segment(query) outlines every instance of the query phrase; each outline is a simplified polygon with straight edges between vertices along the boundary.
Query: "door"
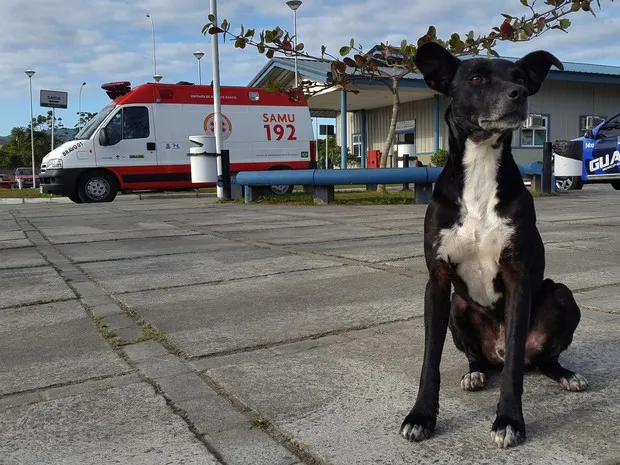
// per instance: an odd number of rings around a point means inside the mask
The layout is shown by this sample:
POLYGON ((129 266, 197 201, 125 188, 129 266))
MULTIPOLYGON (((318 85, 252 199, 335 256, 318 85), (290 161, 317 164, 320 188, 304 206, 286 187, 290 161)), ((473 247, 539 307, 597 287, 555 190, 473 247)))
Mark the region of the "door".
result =
POLYGON ((584 173, 589 178, 620 176, 620 154, 619 150, 620 132, 620 116, 617 116, 602 125, 596 133, 594 140, 588 139, 584 140, 584 173))
POLYGON ((157 156, 155 140, 155 136, 148 106, 124 106, 119 108, 100 131, 99 136, 95 138, 95 152, 97 166, 109 167, 122 166, 157 166, 157 156))

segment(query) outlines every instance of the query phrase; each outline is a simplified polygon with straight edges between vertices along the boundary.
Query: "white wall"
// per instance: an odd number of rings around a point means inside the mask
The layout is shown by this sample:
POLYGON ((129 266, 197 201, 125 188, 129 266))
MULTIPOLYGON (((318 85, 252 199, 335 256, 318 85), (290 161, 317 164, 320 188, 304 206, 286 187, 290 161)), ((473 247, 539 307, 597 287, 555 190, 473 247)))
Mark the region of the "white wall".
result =
MULTIPOLYGON (((608 84, 597 84, 549 80, 543 84, 539 93, 530 98, 530 112, 549 115, 548 140, 552 142, 559 139, 570 139, 581 136, 579 128, 579 115, 599 115, 608 117, 620 112, 620 85, 608 84)), ((426 163, 434 151, 434 102, 432 98, 402 104, 397 121, 416 119, 416 135, 417 153, 421 155, 420 160, 426 163)), ((391 106, 367 111, 367 150, 381 150, 388 130, 391 116, 391 106)), ((518 164, 542 159, 542 148, 521 148, 519 131, 515 131, 513 138, 513 153, 518 164)), ((444 116, 448 103, 448 98, 440 96, 440 148, 448 148, 447 126, 444 121, 444 116)), ((361 132, 361 114, 350 112, 347 119, 347 145, 351 147, 352 134, 361 132)), ((337 117, 337 130, 340 135, 340 118, 337 117)))

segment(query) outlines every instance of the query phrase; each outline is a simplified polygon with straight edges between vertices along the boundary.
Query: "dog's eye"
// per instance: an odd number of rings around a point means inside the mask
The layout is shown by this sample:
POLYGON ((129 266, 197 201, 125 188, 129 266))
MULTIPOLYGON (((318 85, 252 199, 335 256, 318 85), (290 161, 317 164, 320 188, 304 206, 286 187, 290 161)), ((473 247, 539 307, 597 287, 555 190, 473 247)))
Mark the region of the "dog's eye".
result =
POLYGON ((481 76, 477 75, 471 77, 470 82, 473 84, 478 85, 482 83, 483 82, 483 78, 481 76))
POLYGON ((525 79, 521 78, 518 78, 514 81, 518 84, 521 85, 525 85, 525 79))

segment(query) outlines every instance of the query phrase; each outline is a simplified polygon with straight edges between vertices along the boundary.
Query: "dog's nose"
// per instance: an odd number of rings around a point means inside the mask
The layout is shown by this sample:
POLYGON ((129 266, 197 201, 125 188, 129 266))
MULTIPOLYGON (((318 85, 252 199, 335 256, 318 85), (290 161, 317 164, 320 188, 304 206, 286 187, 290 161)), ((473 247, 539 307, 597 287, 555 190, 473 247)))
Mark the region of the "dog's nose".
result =
POLYGON ((508 95, 509 99, 516 101, 520 101, 526 99, 528 95, 528 91, 526 87, 518 85, 508 89, 508 95))

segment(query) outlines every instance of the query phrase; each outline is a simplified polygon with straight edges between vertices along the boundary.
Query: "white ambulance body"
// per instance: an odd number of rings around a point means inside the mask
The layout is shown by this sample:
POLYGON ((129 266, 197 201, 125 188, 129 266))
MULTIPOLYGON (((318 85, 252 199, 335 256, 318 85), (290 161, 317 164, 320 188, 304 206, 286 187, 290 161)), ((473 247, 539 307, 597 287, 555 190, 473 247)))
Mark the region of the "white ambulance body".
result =
MULTIPOLYGON (((190 146, 189 135, 214 135, 213 90, 211 86, 202 86, 186 83, 172 84, 150 83, 131 89, 130 82, 118 82, 101 85, 113 101, 103 109, 77 134, 76 139, 62 144, 44 157, 41 167, 41 184, 43 192, 66 195, 76 203, 113 201, 118 191, 127 192, 139 190, 179 190, 211 186, 215 184, 192 184, 191 179, 190 160, 188 156, 190 146)), ((301 169, 313 168, 315 164, 315 145, 309 108, 306 103, 292 101, 286 95, 248 87, 221 87, 221 101, 223 148, 229 150, 232 173, 246 170, 301 169)), ((293 186, 272 186, 275 192, 285 192, 293 186)))

